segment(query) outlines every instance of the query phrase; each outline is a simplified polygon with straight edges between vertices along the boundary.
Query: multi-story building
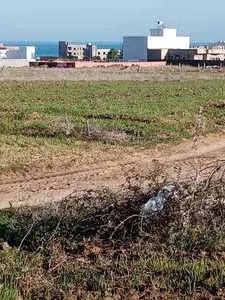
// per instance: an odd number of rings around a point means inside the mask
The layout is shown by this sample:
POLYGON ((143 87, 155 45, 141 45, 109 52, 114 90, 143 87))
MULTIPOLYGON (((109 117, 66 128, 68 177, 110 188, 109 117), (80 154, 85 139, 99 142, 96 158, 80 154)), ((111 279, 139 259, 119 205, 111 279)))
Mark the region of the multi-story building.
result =
POLYGON ((158 27, 150 30, 150 36, 125 36, 123 40, 123 61, 136 61, 159 60, 163 60, 166 56, 169 49, 184 49, 186 50, 190 48, 190 36, 178 36, 176 28, 168 28, 164 26, 162 22, 158 22, 158 27))
POLYGON ((73 57, 79 60, 83 60, 85 56, 85 53, 86 45, 82 44, 73 43, 69 43, 64 41, 60 41, 59 44, 59 57, 68 58, 73 57))
POLYGON ((78 60, 89 60, 91 59, 97 55, 97 48, 96 46, 91 44, 92 43, 85 44, 81 44, 70 42, 60 41, 59 44, 59 57, 66 58, 74 58, 78 60))
POLYGON ((97 58, 98 58, 102 61, 106 61, 108 56, 108 54, 110 51, 111 50, 107 48, 103 49, 103 48, 101 49, 97 49, 97 56, 96 54, 97 58))
POLYGON ((97 46, 91 43, 85 44, 81 44, 63 41, 59 41, 59 57, 66 58, 74 58, 78 60, 87 60, 98 59, 102 61, 106 61, 107 59, 108 54, 110 50, 109 48, 103 49, 98 49, 97 46))
POLYGON ((89 60, 91 60, 97 56, 98 49, 97 49, 96 45, 91 44, 93 43, 88 43, 86 46, 85 50, 84 51, 84 59, 89 60))

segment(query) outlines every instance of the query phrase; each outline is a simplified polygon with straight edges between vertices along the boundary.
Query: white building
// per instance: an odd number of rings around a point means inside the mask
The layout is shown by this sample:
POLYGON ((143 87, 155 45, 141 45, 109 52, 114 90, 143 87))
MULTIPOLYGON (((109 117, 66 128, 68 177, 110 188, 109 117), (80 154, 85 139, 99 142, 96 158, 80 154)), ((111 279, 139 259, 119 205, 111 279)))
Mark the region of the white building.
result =
POLYGON ((31 46, 6 46, 2 44, 0 44, 0 68, 5 67, 29 67, 29 63, 32 61, 35 61, 35 47, 31 46))
POLYGON ((106 61, 108 56, 108 52, 109 53, 111 49, 109 48, 99 48, 101 49, 97 49, 96 54, 97 57, 102 61, 106 61))
POLYGON ((178 36, 176 28, 167 28, 160 22, 158 22, 158 27, 150 30, 150 36, 125 36, 123 40, 123 57, 124 61, 145 61, 153 59, 154 61, 156 58, 156 50, 159 60, 164 59, 169 49, 190 49, 190 36, 178 36), (151 54, 153 56, 151 59, 151 54))
POLYGON ((159 28, 155 29, 151 29, 150 34, 150 36, 148 36, 148 49, 189 49, 190 47, 190 37, 186 36, 178 36, 177 33, 177 29, 165 28, 159 28))
POLYGON ((30 61, 36 60, 35 59, 35 47, 33 46, 18 46, 20 47, 16 47, 10 48, 9 46, 7 53, 7 59, 24 59, 30 61))
POLYGON ((7 57, 7 48, 5 46, 1 45, 0 46, 0 59, 6 59, 7 57))

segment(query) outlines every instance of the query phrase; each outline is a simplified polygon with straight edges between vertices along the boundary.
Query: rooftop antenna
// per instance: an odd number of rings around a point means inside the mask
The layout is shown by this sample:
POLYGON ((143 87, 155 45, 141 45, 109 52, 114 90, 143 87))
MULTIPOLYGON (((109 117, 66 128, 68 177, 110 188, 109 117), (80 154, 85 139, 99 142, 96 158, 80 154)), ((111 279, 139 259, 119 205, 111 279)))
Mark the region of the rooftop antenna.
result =
POLYGON ((157 22, 158 28, 166 28, 166 27, 163 22, 164 21, 158 20, 157 22))

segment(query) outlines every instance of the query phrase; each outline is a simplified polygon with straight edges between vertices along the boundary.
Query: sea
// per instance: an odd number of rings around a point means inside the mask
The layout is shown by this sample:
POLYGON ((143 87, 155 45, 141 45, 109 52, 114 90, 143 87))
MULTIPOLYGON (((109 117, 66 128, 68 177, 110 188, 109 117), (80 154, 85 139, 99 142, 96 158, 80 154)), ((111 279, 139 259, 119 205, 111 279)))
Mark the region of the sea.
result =
MULTIPOLYGON (((9 46, 35 46, 36 48, 36 56, 37 58, 43 56, 58 56, 58 41, 2 41, 3 44, 9 46)), ((122 42, 92 42, 99 48, 110 48, 121 49, 122 47, 122 42)), ((82 44, 86 44, 85 42, 81 42, 82 44)))
MULTIPOLYGON (((2 43, 8 46, 35 46, 36 48, 36 58, 43 56, 58 56, 58 41, 2 41, 2 43)), ((91 42, 94 44, 99 48, 109 48, 122 49, 122 42, 100 42, 96 41, 98 42, 91 42)), ((209 45, 209 42, 193 42, 192 45, 193 47, 200 46, 204 46, 209 45)), ((79 43, 86 44, 86 42, 85 42, 81 42, 79 43)))

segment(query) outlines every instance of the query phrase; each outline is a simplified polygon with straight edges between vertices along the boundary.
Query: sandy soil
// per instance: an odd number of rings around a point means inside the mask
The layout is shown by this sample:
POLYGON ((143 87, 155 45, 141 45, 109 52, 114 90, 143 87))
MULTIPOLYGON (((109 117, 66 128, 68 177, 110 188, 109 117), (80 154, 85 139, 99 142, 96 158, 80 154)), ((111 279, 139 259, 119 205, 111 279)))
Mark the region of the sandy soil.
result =
POLYGON ((50 172, 45 169, 33 170, 26 174, 22 173, 17 173, 16 175, 4 174, 0 174, 0 208, 8 207, 11 205, 15 206, 26 205, 37 205, 62 199, 69 194, 79 192, 91 188, 96 189, 106 187, 117 191, 125 182, 128 174, 148 174, 153 171, 155 167, 158 163, 162 164, 172 181, 194 180, 201 168, 205 170, 199 177, 210 174, 215 166, 215 162, 219 160, 221 165, 225 159, 225 135, 221 134, 198 138, 198 141, 183 141, 179 146, 159 146, 153 149, 134 149, 127 152, 122 151, 116 155, 107 153, 101 153, 101 157, 95 157, 99 153, 91 153, 91 160, 87 158, 88 164, 84 160, 79 164, 67 164, 58 166, 58 169, 50 172))
POLYGON ((101 68, 83 69, 79 69, 35 68, 0 68, 0 80, 57 80, 88 81, 107 81, 111 80, 116 81, 124 80, 137 81, 158 81, 181 80, 213 79, 225 79, 225 69, 208 69, 204 70, 187 66, 182 68, 171 66, 165 66, 167 67, 151 68, 143 68, 139 70, 135 67, 130 67, 124 70, 117 67, 101 68))

